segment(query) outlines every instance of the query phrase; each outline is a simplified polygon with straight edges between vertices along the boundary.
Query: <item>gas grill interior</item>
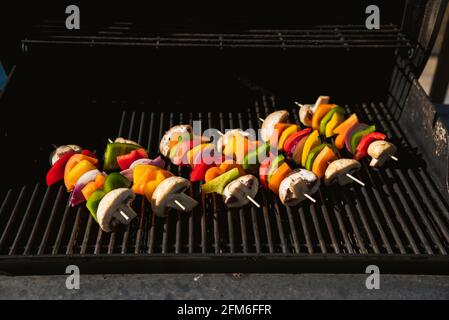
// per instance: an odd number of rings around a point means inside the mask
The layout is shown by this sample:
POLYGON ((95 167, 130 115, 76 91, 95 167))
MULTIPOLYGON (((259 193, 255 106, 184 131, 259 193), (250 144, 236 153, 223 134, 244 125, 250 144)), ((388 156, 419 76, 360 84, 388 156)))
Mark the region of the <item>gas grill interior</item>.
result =
MULTIPOLYGON (((447 130, 416 80, 428 56, 432 38, 422 38, 423 30, 439 23, 445 1, 399 1, 395 4, 379 2, 384 13, 380 30, 368 30, 360 19, 366 5, 362 2, 344 11, 331 3, 318 24, 307 14, 320 7, 311 5, 296 15, 289 10, 263 8, 250 19, 245 11, 222 18, 217 15, 162 14, 146 21, 139 10, 116 8, 105 19, 95 19, 98 8, 89 8, 80 31, 66 31, 62 18, 50 11, 52 19, 40 19, 18 33, 20 47, 10 81, 0 101, 2 145, 14 157, 1 157, 2 167, 8 170, 0 191, 0 272, 15 274, 63 273, 67 264, 78 264, 84 272, 100 273, 163 272, 363 272, 368 264, 379 264, 388 272, 409 273, 448 273, 449 230, 447 130), (160 138, 171 126, 199 120, 205 129, 259 128, 260 118, 277 109, 289 110, 291 122, 299 123, 296 101, 312 103, 321 94, 329 94, 334 102, 353 112, 365 123, 372 123, 398 147, 398 162, 391 161, 381 169, 370 168, 365 158, 358 176, 366 185, 320 187, 316 203, 306 201, 295 207, 286 207, 270 192, 260 190, 256 199, 263 207, 248 206, 231 210, 224 207, 221 197, 214 195, 201 196, 199 184, 193 184, 189 192, 201 203, 191 213, 171 212, 167 218, 155 218, 146 199, 138 197, 133 205, 139 216, 129 226, 110 233, 102 232, 84 205, 72 208, 68 204, 69 195, 61 183, 47 188, 45 181, 49 155, 55 145, 74 143, 102 154, 108 139, 120 136, 137 141, 149 150, 150 157, 157 157, 160 138)), ((189 169, 168 165, 170 171, 188 178, 189 169)))

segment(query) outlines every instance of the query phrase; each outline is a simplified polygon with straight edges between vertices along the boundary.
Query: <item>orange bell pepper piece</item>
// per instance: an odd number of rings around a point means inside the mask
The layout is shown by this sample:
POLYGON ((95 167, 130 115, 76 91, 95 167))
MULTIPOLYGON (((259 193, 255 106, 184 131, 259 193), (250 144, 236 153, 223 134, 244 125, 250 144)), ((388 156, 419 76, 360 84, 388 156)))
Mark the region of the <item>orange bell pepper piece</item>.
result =
POLYGON ((269 179, 268 186, 270 190, 276 194, 279 194, 279 187, 283 179, 289 175, 292 171, 288 164, 284 162, 281 166, 280 165, 269 179))
POLYGON ((239 164, 238 164, 232 160, 226 160, 220 164, 219 169, 224 173, 234 168, 237 168, 239 172, 240 177, 241 176, 246 174, 241 165, 239 164))
POLYGON ((312 128, 315 130, 319 129, 320 125, 320 122, 325 115, 332 109, 336 107, 336 105, 334 104, 320 104, 317 109, 312 118, 312 128))
POLYGON ((343 149, 343 148, 345 144, 345 140, 346 136, 350 129, 359 123, 358 119, 356 114, 352 114, 351 116, 333 130, 334 134, 338 134, 338 135, 335 140, 335 145, 339 150, 343 149))
POLYGON ((102 174, 97 174, 95 181, 92 181, 86 184, 83 188, 81 192, 86 200, 89 198, 92 193, 99 189, 103 188, 105 179, 105 176, 102 174))
POLYGON ((206 183, 210 181, 224 173, 219 167, 212 167, 208 169, 205 174, 205 181, 206 183))
POLYGON ((314 160, 312 168, 312 172, 313 172, 320 178, 324 177, 326 169, 331 162, 336 160, 338 159, 336 155, 332 149, 326 146, 321 151, 314 160))

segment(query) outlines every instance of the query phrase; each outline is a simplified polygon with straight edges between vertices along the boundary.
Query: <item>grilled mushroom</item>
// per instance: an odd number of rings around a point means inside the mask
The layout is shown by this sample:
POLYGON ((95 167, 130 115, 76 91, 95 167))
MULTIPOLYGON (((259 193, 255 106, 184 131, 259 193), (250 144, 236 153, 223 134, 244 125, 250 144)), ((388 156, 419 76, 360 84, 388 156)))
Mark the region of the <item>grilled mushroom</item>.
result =
POLYGON ((121 138, 123 137, 119 137, 117 138, 116 138, 114 142, 117 143, 121 143, 132 144, 140 146, 138 143, 132 140, 121 138))
POLYGON ((380 167, 394 155, 397 149, 393 144, 384 140, 378 140, 371 143, 368 148, 367 152, 372 158, 370 165, 372 167, 380 167))
POLYGON ((225 188, 223 194, 223 199, 225 204, 229 207, 241 207, 246 205, 250 200, 250 198, 254 198, 257 194, 259 188, 259 184, 256 177, 248 174, 240 177, 233 181, 228 184, 225 188))
POLYGON ((160 151, 163 156, 167 157, 169 153, 170 149, 170 141, 174 141, 173 140, 177 141, 180 136, 183 136, 183 140, 189 138, 192 132, 192 127, 189 125, 176 125, 168 130, 164 135, 161 140, 160 145, 160 151))
POLYGON ((306 195, 310 196, 317 192, 319 188, 320 184, 320 179, 311 171, 304 169, 296 169, 285 178, 282 181, 279 188, 279 195, 281 202, 285 205, 290 206, 294 206, 305 200, 307 198, 306 195))
POLYGON ((119 188, 109 192, 103 197, 98 206, 97 215, 97 220, 102 230, 109 232, 115 229, 120 223, 125 224, 129 224, 137 215, 130 206, 130 205, 135 198, 135 194, 128 188, 119 188))
POLYGON ((158 216, 162 217, 166 217, 168 209, 171 208, 188 212, 192 210, 198 203, 198 202, 183 192, 190 187, 190 183, 187 179, 180 177, 174 176, 165 179, 158 185, 153 194, 151 200, 151 206, 154 213, 158 216))
POLYGON ((330 97, 328 96, 319 96, 317 99, 317 100, 314 105, 311 109, 312 114, 316 112, 320 104, 325 104, 329 103, 330 99, 330 97))
POLYGON ((53 166, 55 162, 56 162, 64 155, 70 152, 80 153, 82 150, 82 148, 80 146, 71 144, 72 145, 63 145, 56 148, 50 155, 50 164, 53 166))
POLYGON ((231 129, 233 130, 226 131, 226 133, 220 137, 217 141, 217 145, 216 146, 218 151, 223 151, 223 148, 230 142, 233 137, 237 135, 242 135, 240 136, 249 138, 251 136, 250 133, 247 132, 240 129, 231 129))
POLYGON ((313 114, 311 110, 313 106, 309 104, 304 104, 306 105, 300 105, 299 113, 299 117, 302 124, 303 124, 307 127, 311 127, 312 125, 312 120, 313 114))
POLYGON ((289 112, 285 110, 280 110, 272 113, 267 116, 263 122, 261 129, 262 129, 261 134, 262 140, 265 141, 269 141, 273 133, 276 124, 279 123, 288 122, 289 114, 289 112))
POLYGON ((325 172, 325 184, 330 185, 337 182, 342 186, 350 183, 354 180, 347 176, 347 174, 352 174, 357 171, 361 168, 361 164, 357 161, 352 159, 343 158, 334 161, 330 163, 325 172))

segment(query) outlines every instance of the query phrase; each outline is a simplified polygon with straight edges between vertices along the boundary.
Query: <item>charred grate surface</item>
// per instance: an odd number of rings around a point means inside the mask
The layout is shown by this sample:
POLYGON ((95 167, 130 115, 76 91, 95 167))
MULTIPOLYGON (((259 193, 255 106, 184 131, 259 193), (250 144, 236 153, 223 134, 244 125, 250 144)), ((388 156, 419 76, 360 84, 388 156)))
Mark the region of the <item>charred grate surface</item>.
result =
MULTIPOLYGON (((1 195, 0 212, 0 258, 10 256, 44 256, 52 255, 56 257, 93 255, 102 256, 133 254, 160 256, 178 254, 209 256, 232 254, 243 257, 263 254, 268 256, 277 254, 318 256, 322 254, 337 255, 351 254, 356 256, 371 255, 387 256, 420 255, 446 256, 449 249, 449 209, 425 169, 425 164, 410 146, 384 104, 367 103, 345 107, 357 114, 362 121, 376 124, 379 130, 386 132, 399 147, 399 163, 392 162, 380 170, 370 169, 366 159, 362 161, 363 166, 358 175, 366 184, 364 188, 354 185, 347 187, 321 187, 316 204, 305 201, 301 206, 285 208, 271 192, 259 191, 257 201, 264 205, 259 209, 249 206, 234 211, 224 208, 220 197, 211 195, 201 198, 198 185, 193 186, 190 192, 202 203, 190 214, 172 212, 167 219, 154 217, 147 201, 140 197, 134 202, 135 210, 141 215, 129 227, 110 234, 102 232, 84 206, 72 208, 68 205, 68 195, 61 184, 47 188, 42 184, 26 186, 19 190, 10 190, 1 195)), ((203 128, 215 127, 220 129, 258 127, 258 117, 263 117, 277 107, 274 98, 268 96, 239 113, 164 113, 123 111, 117 134, 137 141, 150 150, 151 156, 155 156, 162 133, 173 125, 201 120, 203 128)), ((283 104, 282 108, 290 108, 293 119, 298 123, 297 110, 292 104, 283 104)), ((171 165, 170 171, 187 176, 185 170, 171 165)))
POLYGON ((368 30, 365 25, 325 25, 310 27, 302 29, 246 29, 230 32, 219 33, 202 30, 197 30, 184 26, 176 28, 158 28, 158 30, 148 30, 132 23, 124 21, 96 26, 90 26, 84 25, 82 30, 74 32, 68 32, 63 21, 48 21, 33 28, 33 33, 21 42, 25 45, 48 44, 60 45, 111 46, 130 46, 163 48, 164 47, 205 47, 222 49, 229 48, 278 48, 282 49, 297 48, 407 48, 413 46, 410 42, 396 25, 390 24, 383 25, 377 30, 368 30))

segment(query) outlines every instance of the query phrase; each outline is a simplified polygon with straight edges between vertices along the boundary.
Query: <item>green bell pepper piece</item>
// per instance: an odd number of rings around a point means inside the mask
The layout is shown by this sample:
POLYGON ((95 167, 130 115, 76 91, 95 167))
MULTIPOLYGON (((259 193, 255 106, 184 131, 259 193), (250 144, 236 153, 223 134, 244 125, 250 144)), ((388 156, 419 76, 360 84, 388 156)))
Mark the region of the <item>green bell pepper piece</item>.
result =
POLYGON ((336 107, 330 110, 323 118, 320 123, 319 131, 320 135, 325 135, 326 131, 326 126, 330 120, 331 120, 333 115, 337 112, 343 114, 344 116, 345 112, 344 108, 340 107, 341 106, 336 106, 336 107))
POLYGON ((257 169, 259 165, 259 159, 261 159, 265 158, 268 154, 270 150, 270 144, 268 143, 264 143, 256 148, 256 149, 250 152, 245 156, 243 161, 242 168, 246 171, 251 172, 255 172, 257 169))
POLYGON ((356 149, 361 139, 366 135, 375 131, 376 131, 376 129, 375 125, 372 125, 363 130, 355 132, 352 136, 350 142, 351 152, 354 154, 356 151, 356 149))
POLYGON ((117 172, 112 172, 105 178, 103 190, 107 193, 115 189, 122 188, 128 188, 131 186, 131 182, 125 177, 121 174, 117 172))
POLYGON ((313 163, 315 159, 322 150, 323 148, 327 146, 333 149, 332 145, 331 145, 327 143, 323 143, 325 144, 321 144, 313 148, 309 153, 307 157, 306 164, 305 168, 308 170, 312 170, 313 163))
POLYGON ((117 162, 117 157, 123 155, 127 154, 136 149, 142 148, 141 146, 133 144, 123 143, 108 143, 105 151, 104 158, 104 167, 103 165, 104 170, 108 172, 117 170, 121 170, 117 162))
POLYGON ((201 187, 202 192, 207 193, 212 193, 214 192, 219 194, 223 194, 224 189, 226 186, 228 184, 239 177, 239 173, 238 168, 233 168, 208 182, 201 187))
POLYGON ((98 223, 97 216, 97 210, 101 199, 108 193, 103 190, 97 190, 91 194, 86 203, 86 206, 97 223, 98 223))

